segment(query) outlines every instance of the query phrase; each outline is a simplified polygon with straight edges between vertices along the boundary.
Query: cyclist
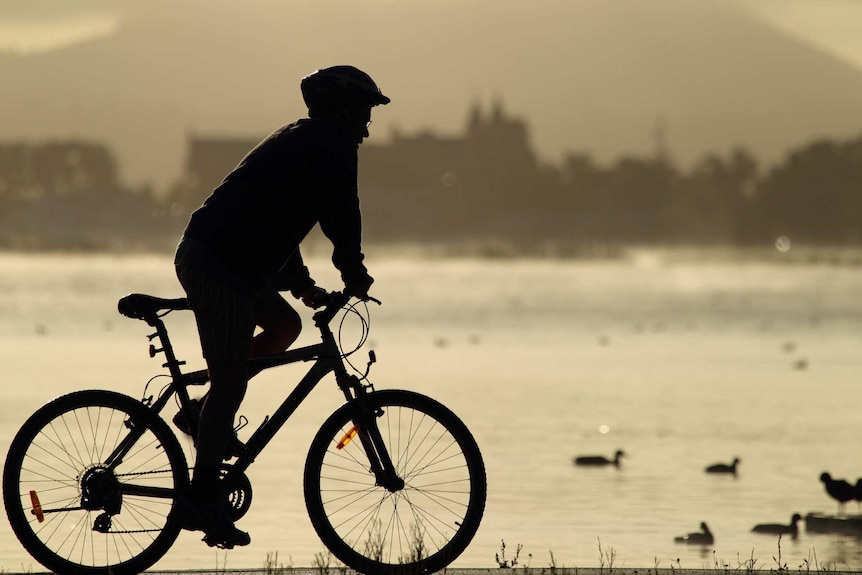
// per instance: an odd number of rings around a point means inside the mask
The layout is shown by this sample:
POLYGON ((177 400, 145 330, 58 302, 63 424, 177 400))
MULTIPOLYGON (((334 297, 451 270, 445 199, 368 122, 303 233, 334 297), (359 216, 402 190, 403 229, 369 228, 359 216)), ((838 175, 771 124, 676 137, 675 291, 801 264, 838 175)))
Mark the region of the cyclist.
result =
POLYGON ((189 494, 177 502, 176 518, 184 529, 204 531, 207 545, 229 548, 250 543, 250 536, 233 525, 226 496, 219 492, 219 467, 225 454, 234 454, 238 443, 232 425, 248 383, 247 358, 282 352, 297 339, 301 329, 299 314, 278 292, 288 290, 310 308, 318 307, 324 291, 317 287, 302 259, 298 245, 317 223, 333 245, 332 262, 341 274, 347 292, 364 297, 374 280, 366 270, 361 245, 361 220, 357 186, 358 147, 367 136, 373 107, 390 103, 369 75, 353 66, 335 66, 315 71, 301 80, 301 90, 309 116, 279 129, 255 147, 191 216, 175 254, 176 271, 195 316, 203 353, 210 375, 210 389, 202 404, 196 441, 197 453, 189 494), (263 331, 254 336, 256 325, 263 331))

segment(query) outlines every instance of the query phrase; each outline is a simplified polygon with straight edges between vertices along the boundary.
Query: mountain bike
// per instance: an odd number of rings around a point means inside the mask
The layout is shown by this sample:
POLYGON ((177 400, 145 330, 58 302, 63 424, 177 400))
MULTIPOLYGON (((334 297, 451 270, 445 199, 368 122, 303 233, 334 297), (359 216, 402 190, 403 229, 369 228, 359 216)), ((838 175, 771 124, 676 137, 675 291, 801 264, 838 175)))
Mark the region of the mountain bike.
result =
MULTIPOLYGON (((298 362, 312 362, 310 368, 277 409, 252 433, 238 458, 223 466, 221 482, 234 520, 241 518, 252 504, 252 485, 246 471, 311 391, 331 372, 346 402, 324 421, 311 443, 304 468, 303 491, 309 518, 320 539, 337 559, 360 573, 400 575, 430 573, 444 569, 466 549, 480 525, 486 500, 486 474, 480 450, 466 426, 451 410, 429 397, 406 390, 375 390, 367 375, 376 358, 371 350, 364 374, 346 358, 368 338, 368 303, 334 291, 313 316, 321 342, 248 361, 250 376, 270 368, 298 362), (344 320, 351 313, 361 318, 361 344, 348 353, 340 343, 344 320), (341 311, 337 337, 330 325, 341 311)), ((56 398, 32 414, 11 442, 3 473, 3 499, 10 525, 23 546, 40 564, 61 575, 132 575, 149 568, 168 552, 182 530, 171 516, 176 500, 188 491, 190 470, 177 435, 160 415, 168 405, 177 402, 195 431, 197 424, 188 388, 208 383, 207 370, 184 372, 170 342, 163 316, 189 307, 185 298, 167 299, 132 293, 118 301, 120 314, 144 321, 156 331, 150 335, 149 356, 164 355, 169 382, 162 390, 139 399, 107 390, 78 391, 56 398)))

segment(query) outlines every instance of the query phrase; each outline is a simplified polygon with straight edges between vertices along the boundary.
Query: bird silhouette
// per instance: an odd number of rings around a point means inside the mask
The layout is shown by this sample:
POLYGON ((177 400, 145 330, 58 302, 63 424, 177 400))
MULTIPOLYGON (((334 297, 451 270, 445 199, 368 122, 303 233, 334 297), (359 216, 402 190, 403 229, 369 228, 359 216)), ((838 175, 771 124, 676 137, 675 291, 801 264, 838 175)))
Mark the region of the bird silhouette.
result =
POLYGON ((579 456, 574 459, 574 464, 580 466, 600 466, 613 465, 619 467, 621 457, 625 456, 625 453, 621 450, 617 450, 613 459, 609 459, 603 456, 579 456))
POLYGON ((701 545, 710 545, 714 543, 714 537, 705 522, 701 522, 700 526, 701 530, 700 532, 695 532, 689 533, 683 536, 674 537, 674 542, 679 543, 701 545))
POLYGON ((827 494, 838 502, 838 515, 843 513, 846 502, 856 498, 856 488, 843 479, 833 479, 828 472, 823 472, 820 476, 820 481, 824 483, 827 494))
POLYGON ((754 526, 751 531, 753 532, 771 534, 786 535, 790 535, 794 538, 798 536, 798 523, 802 518, 799 513, 794 513, 789 524, 759 524, 754 526))
POLYGON ((735 457, 731 464, 718 463, 710 465, 705 469, 705 473, 719 473, 730 474, 737 475, 737 467, 741 460, 735 457))

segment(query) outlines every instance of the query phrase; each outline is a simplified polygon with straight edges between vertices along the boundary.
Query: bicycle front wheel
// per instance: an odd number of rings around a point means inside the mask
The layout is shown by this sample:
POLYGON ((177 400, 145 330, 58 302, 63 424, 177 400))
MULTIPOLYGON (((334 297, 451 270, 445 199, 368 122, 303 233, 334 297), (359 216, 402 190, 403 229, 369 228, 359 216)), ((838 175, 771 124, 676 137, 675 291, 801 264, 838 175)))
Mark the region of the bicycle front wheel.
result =
POLYGON ((304 474, 304 490, 307 509, 315 530, 332 553, 347 566, 365 574, 400 575, 430 573, 442 570, 464 551, 478 529, 484 510, 487 490, 485 468, 478 446, 467 428, 453 412, 433 399, 410 391, 382 390, 346 404, 329 417, 311 444, 304 474), (360 400, 378 414, 376 422, 385 447, 399 476, 404 482, 403 489, 392 491, 378 485, 360 441, 355 439, 354 412, 360 400))
POLYGON ((34 558, 53 572, 63 575, 130 575, 142 572, 163 556, 175 541, 180 530, 169 517, 175 495, 188 488, 189 474, 184 454, 174 435, 161 418, 154 415, 139 401, 127 396, 107 391, 81 391, 57 398, 40 409, 29 418, 11 443, 3 473, 3 499, 10 525, 21 543, 34 558))

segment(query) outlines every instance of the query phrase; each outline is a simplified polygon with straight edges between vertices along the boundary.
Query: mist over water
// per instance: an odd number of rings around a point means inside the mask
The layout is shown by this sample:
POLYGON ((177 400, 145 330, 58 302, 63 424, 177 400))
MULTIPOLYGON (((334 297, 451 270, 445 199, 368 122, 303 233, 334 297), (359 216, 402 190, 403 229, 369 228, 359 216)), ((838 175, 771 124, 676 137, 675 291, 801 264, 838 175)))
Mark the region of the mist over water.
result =
MULTIPOLYGON (((476 539, 454 566, 491 568, 504 539, 509 557, 521 543, 520 566, 547 567, 552 551, 557 566, 598 567, 600 548, 614 551, 616 566, 698 568, 719 561, 734 566, 753 557, 761 568, 773 568, 779 551, 777 537, 749 533, 756 522, 787 523, 794 512, 836 512, 817 477, 824 471, 853 482, 862 475, 858 444, 862 423, 858 414, 859 347, 862 336, 862 268, 845 266, 664 259, 660 253, 609 261, 429 259, 370 256, 368 262, 382 306, 371 310, 370 346, 379 356, 370 376, 378 388, 408 388, 430 395, 453 409, 473 431, 485 456, 490 486, 485 518, 476 539), (586 469, 571 465, 574 455, 611 455, 619 448, 627 453, 620 468, 586 469), (674 545, 673 537, 696 530, 704 520, 716 536, 714 547, 674 545), (738 477, 709 476, 702 470, 711 463, 728 461, 741 457, 738 477)), ((141 397, 148 379, 164 370, 147 356, 149 326, 116 313, 116 299, 133 290, 171 298, 182 295, 168 257, 30 256, 0 254, 0 367, 5 401, 0 410, 0 451, 5 452, 13 435, 33 410, 57 395, 84 388, 106 388, 141 397)), ((313 433, 341 401, 333 381, 325 380, 249 470, 254 489, 253 507, 239 525, 253 535, 251 547, 217 553, 186 532, 156 568, 262 567, 267 553, 278 551, 280 561, 306 567, 324 550, 308 520, 302 498, 301 470, 313 433)), ((842 568, 862 569, 862 538, 806 533, 803 525, 798 538, 781 540, 781 561, 792 569, 812 560, 842 568)), ((291 365, 256 377, 241 412, 250 420, 246 438, 305 370, 291 365)), ((194 370, 202 366, 191 314, 174 313, 167 320, 178 355, 194 370)), ((22 549, 6 524, 0 528, 0 570, 43 570, 22 549)), ((323 256, 308 262, 319 284, 337 288, 336 274, 323 256)), ((310 314, 302 311, 307 328, 299 343, 313 342, 310 314)), ((345 323, 345 342, 356 336, 356 325, 345 323)), ((147 391, 155 394, 163 383, 156 379, 147 391)), ((353 363, 364 369, 364 349, 353 363)), ((852 501, 846 512, 858 513, 852 501)))

